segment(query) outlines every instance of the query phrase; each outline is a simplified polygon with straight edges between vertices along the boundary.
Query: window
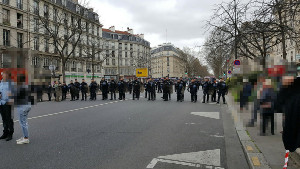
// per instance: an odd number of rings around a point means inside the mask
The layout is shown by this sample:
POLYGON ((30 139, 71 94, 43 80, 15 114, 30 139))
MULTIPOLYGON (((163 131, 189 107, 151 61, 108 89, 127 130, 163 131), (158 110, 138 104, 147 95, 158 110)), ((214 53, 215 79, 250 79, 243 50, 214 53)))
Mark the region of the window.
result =
POLYGON ((45 52, 49 52, 49 39, 46 38, 45 41, 45 52))
POLYGON ((67 24, 68 22, 68 17, 67 13, 64 13, 64 23, 67 24))
POLYGON ((67 6, 67 0, 62 0, 62 4, 63 6, 67 6))
POLYGON ((38 66, 38 57, 33 57, 32 60, 32 65, 36 66, 37 64, 38 66))
POLYGON ((79 13, 80 13, 81 8, 80 7, 77 3, 76 8, 76 12, 79 13))
POLYGON ((45 67, 49 66, 49 59, 48 58, 44 58, 43 61, 43 66, 45 67))
POLYGON ((36 35, 36 37, 34 37, 34 50, 39 50, 39 39, 36 35))
POLYGON ((6 9, 3 9, 3 24, 8 25, 10 25, 10 11, 6 9))
POLYGON ((6 46, 10 46, 10 31, 5 29, 3 29, 3 45, 6 46))
POLYGON ((39 6, 38 1, 35 0, 33 3, 33 9, 34 7, 33 11, 34 9, 34 14, 38 15, 39 13, 39 6))
POLYGON ((17 42, 18 48, 23 48, 23 33, 17 33, 17 42))
POLYGON ((295 61, 294 60, 293 55, 293 51, 291 51, 291 62, 295 61))
POLYGON ((49 14, 49 7, 46 3, 44 6, 44 17, 47 18, 48 18, 49 14))
POLYGON ((34 32, 38 32, 39 30, 39 21, 36 17, 34 20, 34 32))
POLYGON ((58 12, 57 14, 58 11, 55 7, 53 10, 53 21, 56 22, 57 22, 57 16, 58 12))
POLYGON ((108 58, 104 61, 106 61, 106 65, 109 65, 109 59, 108 58))
POLYGON ((86 21, 86 32, 89 32, 89 26, 88 28, 89 24, 88 21, 87 23, 86 21))
POLYGON ((17 0, 17 8, 19 9, 23 9, 23 1, 21 0, 17 0))
POLYGON ((169 66, 169 57, 167 57, 167 66, 169 66))
POLYGON ((112 57, 115 57, 115 51, 112 51, 112 57))
POLYGON ((8 5, 9 5, 9 0, 2 0, 2 3, 8 5))
POLYGON ((97 26, 96 30, 97 28, 97 36, 99 36, 99 28, 97 26))
POLYGON ((112 65, 113 65, 117 64, 115 63, 115 59, 112 59, 112 65))
POLYGON ((23 15, 19 13, 17 13, 17 27, 19 28, 23 28, 23 15))

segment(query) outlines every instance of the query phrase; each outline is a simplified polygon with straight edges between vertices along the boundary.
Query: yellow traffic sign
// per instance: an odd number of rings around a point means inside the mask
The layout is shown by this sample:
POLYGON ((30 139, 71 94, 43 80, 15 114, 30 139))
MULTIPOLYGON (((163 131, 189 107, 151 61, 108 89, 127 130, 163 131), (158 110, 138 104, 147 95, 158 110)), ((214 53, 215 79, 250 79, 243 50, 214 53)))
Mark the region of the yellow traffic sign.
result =
POLYGON ((148 69, 146 68, 137 68, 136 71, 136 77, 148 77, 148 69))

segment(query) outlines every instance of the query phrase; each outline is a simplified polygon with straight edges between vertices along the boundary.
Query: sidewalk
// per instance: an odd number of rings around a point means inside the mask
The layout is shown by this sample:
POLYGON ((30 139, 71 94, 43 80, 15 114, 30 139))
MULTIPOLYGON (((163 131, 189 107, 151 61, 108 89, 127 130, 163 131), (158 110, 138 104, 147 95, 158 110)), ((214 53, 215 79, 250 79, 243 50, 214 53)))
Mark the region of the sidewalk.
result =
MULTIPOLYGON (((244 110, 241 114, 238 103, 233 102, 232 97, 228 94, 227 99, 229 108, 231 111, 235 121, 236 125, 237 132, 243 145, 244 150, 248 157, 248 161, 251 167, 256 169, 257 168, 262 169, 260 168, 282 169, 284 164, 285 152, 284 146, 282 140, 282 134, 279 132, 282 131, 282 114, 279 113, 275 114, 275 135, 271 135, 270 124, 266 131, 266 136, 260 136, 260 115, 258 112, 257 119, 257 124, 253 127, 247 127, 245 126, 251 118, 251 112, 253 107, 253 103, 249 103, 248 110, 244 110), (246 133, 249 136, 245 136, 246 133)), ((295 169, 300 168, 300 166, 295 164, 299 164, 299 154, 296 152, 290 153, 288 167, 288 169, 295 169)))

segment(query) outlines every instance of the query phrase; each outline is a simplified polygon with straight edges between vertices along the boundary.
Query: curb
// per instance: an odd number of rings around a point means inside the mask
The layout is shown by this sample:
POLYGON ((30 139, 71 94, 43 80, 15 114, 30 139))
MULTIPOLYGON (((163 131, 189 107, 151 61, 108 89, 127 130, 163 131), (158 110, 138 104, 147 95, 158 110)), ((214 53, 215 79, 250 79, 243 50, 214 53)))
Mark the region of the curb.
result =
POLYGON ((230 98, 228 100, 227 98, 228 107, 232 114, 234 121, 236 131, 243 148, 244 152, 247 157, 247 160, 249 165, 251 169, 271 169, 266 159, 257 146, 253 141, 245 128, 241 119, 240 118, 236 108, 234 108, 231 95, 226 95, 230 98))

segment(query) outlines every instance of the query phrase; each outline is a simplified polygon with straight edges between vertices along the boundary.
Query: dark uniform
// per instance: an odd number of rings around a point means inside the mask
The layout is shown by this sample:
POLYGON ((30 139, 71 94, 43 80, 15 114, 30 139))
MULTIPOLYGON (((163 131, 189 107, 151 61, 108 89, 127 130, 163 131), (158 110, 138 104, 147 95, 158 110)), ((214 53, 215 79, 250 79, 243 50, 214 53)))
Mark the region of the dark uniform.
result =
POLYGON ((62 100, 66 100, 66 96, 69 89, 67 85, 64 83, 62 86, 62 100))
POLYGON ((169 80, 164 80, 162 87, 163 85, 162 90, 163 88, 163 97, 164 101, 168 101, 170 90, 170 85, 171 85, 169 80))
POLYGON ((177 101, 181 101, 182 102, 183 101, 183 97, 182 96, 184 91, 184 87, 182 82, 180 81, 176 83, 175 86, 175 91, 177 94, 177 101))
POLYGON ((132 88, 133 86, 132 83, 131 79, 128 83, 128 86, 129 94, 133 93, 132 92, 132 88))
POLYGON ((197 82, 192 82, 189 84, 189 88, 188 89, 191 94, 191 101, 193 102, 197 102, 197 95, 198 87, 197 82))
POLYGON ((115 81, 113 80, 111 80, 109 84, 109 88, 111 95, 111 99, 109 100, 113 100, 113 95, 115 100, 116 100, 116 91, 117 85, 115 81))
POLYGON ((48 100, 51 101, 52 94, 53 90, 52 92, 53 89, 51 84, 49 84, 47 88, 48 100))
POLYGON ((180 84, 181 83, 183 88, 182 91, 181 96, 181 100, 184 101, 184 92, 186 88, 186 82, 184 80, 180 80, 180 84))
POLYGON ((68 86, 71 96, 71 101, 74 101, 76 96, 76 90, 77 90, 75 85, 73 84, 75 83, 70 83, 68 86))
POLYGON ((147 92, 148 94, 147 85, 148 82, 146 82, 142 85, 144 85, 145 91, 145 98, 147 98, 147 92))
POLYGON ((157 83, 157 91, 158 89, 157 93, 162 93, 162 83, 160 79, 157 83))
POLYGON ((92 81, 90 85, 89 84, 90 90, 90 100, 96 100, 96 93, 98 85, 97 84, 95 81, 92 81))
POLYGON ((100 83, 100 89, 102 93, 102 100, 104 100, 108 99, 108 86, 109 88, 108 83, 106 80, 101 80, 100 83))
POLYGON ((220 81, 222 82, 219 82, 217 86, 218 92, 218 99, 217 103, 221 102, 220 101, 220 97, 222 96, 224 105, 226 103, 225 100, 225 95, 227 92, 227 86, 225 82, 224 81, 220 81))
POLYGON ((137 99, 138 100, 139 100, 140 92, 140 87, 141 89, 140 82, 138 80, 134 80, 133 83, 133 99, 134 101, 136 97, 137 99))
POLYGON ((148 100, 150 100, 154 101, 155 99, 155 83, 153 81, 149 81, 147 84, 147 90, 149 93, 148 100))
POLYGON ((211 88, 213 88, 210 90, 214 91, 212 93, 211 101, 213 102, 216 102, 216 95, 217 91, 216 93, 217 89, 217 83, 216 82, 212 82, 211 88))
POLYGON ((118 83, 119 98, 119 100, 125 100, 125 89, 126 85, 124 81, 122 80, 121 79, 118 83))
POLYGON ((201 103, 205 103, 205 99, 208 103, 209 99, 209 83, 210 82, 206 81, 202 84, 203 96, 203 102, 201 103))
POLYGON ((79 82, 75 82, 74 84, 76 88, 77 92, 76 90, 76 100, 79 100, 79 95, 80 87, 80 83, 79 82))
POLYGON ((82 100, 87 100, 88 85, 86 82, 82 82, 80 86, 81 91, 82 95, 82 100))

